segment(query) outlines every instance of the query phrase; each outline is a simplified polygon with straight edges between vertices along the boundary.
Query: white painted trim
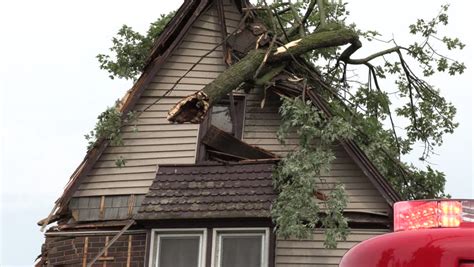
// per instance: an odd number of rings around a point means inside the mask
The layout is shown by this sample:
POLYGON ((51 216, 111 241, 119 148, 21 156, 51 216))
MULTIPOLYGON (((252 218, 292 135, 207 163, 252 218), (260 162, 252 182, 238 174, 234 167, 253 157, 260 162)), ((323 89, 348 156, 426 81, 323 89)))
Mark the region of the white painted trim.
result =
POLYGON ((220 267, 220 262, 219 258, 220 252, 222 245, 222 237, 224 232, 224 236, 249 236, 260 235, 262 236, 261 267, 268 267, 269 240, 269 228, 214 228, 213 231, 212 249, 211 258, 211 267, 220 267))
POLYGON ((164 229, 151 229, 150 247, 149 256, 149 260, 148 267, 158 267, 158 255, 154 254, 158 252, 160 236, 177 237, 188 236, 198 236, 200 241, 199 250, 199 267, 205 267, 206 256, 207 238, 207 228, 168 228, 164 229))

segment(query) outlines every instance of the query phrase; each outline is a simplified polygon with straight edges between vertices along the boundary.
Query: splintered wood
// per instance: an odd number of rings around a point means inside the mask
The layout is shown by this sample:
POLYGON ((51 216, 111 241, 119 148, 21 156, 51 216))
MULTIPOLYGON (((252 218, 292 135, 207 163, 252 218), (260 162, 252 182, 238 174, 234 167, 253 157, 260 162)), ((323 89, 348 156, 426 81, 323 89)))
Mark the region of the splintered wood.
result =
POLYGON ((296 40, 282 46, 278 47, 275 53, 273 54, 275 55, 286 52, 288 49, 294 46, 297 46, 298 44, 301 40, 302 39, 297 39, 299 40, 296 40))

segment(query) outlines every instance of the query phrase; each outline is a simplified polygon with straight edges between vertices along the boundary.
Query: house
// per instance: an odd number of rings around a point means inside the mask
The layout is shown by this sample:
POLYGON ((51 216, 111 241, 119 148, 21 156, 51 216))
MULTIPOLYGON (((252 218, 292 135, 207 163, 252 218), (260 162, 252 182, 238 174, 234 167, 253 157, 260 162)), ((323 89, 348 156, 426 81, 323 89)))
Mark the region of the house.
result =
MULTIPOLYGON (((297 145, 297 136, 288 136, 285 146, 277 140, 276 134, 280 121, 278 110, 280 103, 277 93, 292 96, 302 94, 301 87, 279 82, 269 91, 255 88, 248 91, 234 91, 229 98, 214 105, 210 115, 200 124, 170 124, 167 119, 168 111, 181 99, 201 89, 228 68, 230 49, 243 50, 256 44, 243 42, 250 39, 242 36, 232 39, 225 37, 241 28, 247 2, 235 0, 186 0, 156 42, 143 74, 123 99, 120 108, 122 112, 139 111, 135 125, 127 125, 122 128, 124 145, 113 146, 104 141, 89 151, 83 161, 75 171, 50 215, 39 223, 45 225, 56 222, 45 234, 46 238, 37 266, 252 266, 337 266, 345 251, 363 240, 391 231, 391 206, 401 198, 387 182, 357 145, 349 140, 339 142, 330 172, 322 175, 328 184, 339 182, 345 185, 349 203, 345 211, 352 232, 346 241, 340 242, 337 249, 324 249, 322 231, 315 231, 312 239, 282 239, 274 234, 270 210, 275 195, 272 182, 272 174, 277 161, 297 145), (115 161, 119 156, 127 160, 124 166, 116 166, 115 161), (266 104, 261 107, 262 98, 266 104)), ((307 96, 316 107, 330 115, 325 108, 325 104, 314 91, 307 91, 307 96)))

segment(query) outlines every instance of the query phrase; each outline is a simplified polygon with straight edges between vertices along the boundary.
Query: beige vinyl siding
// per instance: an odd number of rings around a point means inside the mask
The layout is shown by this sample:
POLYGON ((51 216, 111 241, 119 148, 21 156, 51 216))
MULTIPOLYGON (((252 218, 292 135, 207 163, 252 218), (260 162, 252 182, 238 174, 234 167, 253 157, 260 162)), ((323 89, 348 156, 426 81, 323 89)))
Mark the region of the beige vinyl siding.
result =
POLYGON ((277 132, 281 121, 278 111, 280 104, 279 97, 272 93, 265 96, 262 90, 255 89, 246 94, 246 112, 245 116, 243 140, 248 143, 262 148, 281 156, 284 156, 295 147, 299 139, 295 134, 289 136, 286 140, 287 145, 280 144, 277 139, 277 132), (261 104, 264 97, 265 99, 264 107, 261 109, 261 104))
POLYGON ((338 183, 344 184, 349 202, 346 211, 362 211, 373 212, 388 213, 390 208, 385 199, 381 195, 381 194, 370 181, 369 179, 349 156, 345 150, 341 147, 336 147, 335 152, 336 160, 332 163, 330 171, 326 173, 322 173, 319 188, 323 189, 322 192, 329 193, 330 189, 338 183))
POLYGON ((276 267, 337 267, 344 254, 351 248, 362 241, 389 232, 386 230, 363 230, 351 229, 351 232, 346 241, 338 243, 338 247, 335 249, 326 249, 324 246, 324 234, 320 231, 315 232, 312 239, 307 240, 289 239, 278 239, 276 243, 276 267))
MULTIPOLYGON (((207 84, 213 81, 226 67, 223 61, 223 54, 222 47, 216 47, 223 42, 216 7, 211 7, 199 17, 175 50, 162 66, 153 80, 144 91, 133 110, 147 110, 141 114, 136 122, 132 125, 123 127, 123 146, 108 147, 83 181, 74 196, 120 195, 139 194, 146 194, 155 176, 157 165, 162 164, 187 164, 195 162, 198 132, 199 126, 194 124, 170 124, 166 119, 168 110, 183 97, 201 89, 207 84), (115 160, 121 157, 126 160, 126 165, 121 168, 115 167, 115 160), (184 75, 171 93, 156 103, 157 99, 164 95, 184 75), (185 73, 196 64, 190 72, 185 73)), ((239 14, 236 7, 227 2, 225 6, 225 11, 230 17, 226 23, 229 32, 233 31, 238 23, 239 14)))
MULTIPOLYGON (((318 187, 323 193, 327 193, 338 183, 344 184, 349 201, 346 211, 359 211, 387 213, 389 208, 387 203, 368 178, 344 150, 341 146, 335 149, 336 158, 331 165, 331 170, 327 173, 322 173, 318 187)), ((281 122, 278 110, 280 102, 277 96, 273 95, 267 95, 264 108, 261 108, 261 102, 264 96, 262 92, 255 90, 247 94, 246 107, 246 111, 244 126, 244 141, 248 143, 270 151, 278 155, 283 156, 295 148, 298 144, 299 140, 297 134, 290 134, 286 140, 286 144, 282 145, 277 139, 277 131, 281 122)))
POLYGON ((230 1, 223 1, 224 7, 224 13, 227 33, 230 34, 234 33, 239 25, 240 22, 242 17, 241 13, 237 10, 237 7, 230 1))

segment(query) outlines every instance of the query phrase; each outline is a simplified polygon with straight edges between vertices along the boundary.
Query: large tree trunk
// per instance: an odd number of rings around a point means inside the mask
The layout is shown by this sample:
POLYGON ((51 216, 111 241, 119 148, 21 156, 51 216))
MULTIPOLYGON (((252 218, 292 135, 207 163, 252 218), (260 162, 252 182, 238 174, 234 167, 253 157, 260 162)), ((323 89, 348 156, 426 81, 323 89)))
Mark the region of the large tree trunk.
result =
MULTIPOLYGON (((168 120, 172 122, 182 123, 186 122, 199 123, 204 119, 210 107, 244 82, 248 82, 253 80, 255 73, 264 59, 266 52, 264 49, 258 49, 249 52, 246 56, 219 75, 215 80, 207 85, 201 90, 181 100, 169 111, 168 120)), ((291 42, 278 48, 270 53, 266 61, 271 67, 285 61, 290 60, 295 56, 317 49, 350 44, 359 46, 358 35, 353 31, 338 25, 329 25, 324 29, 297 40, 291 42)))

